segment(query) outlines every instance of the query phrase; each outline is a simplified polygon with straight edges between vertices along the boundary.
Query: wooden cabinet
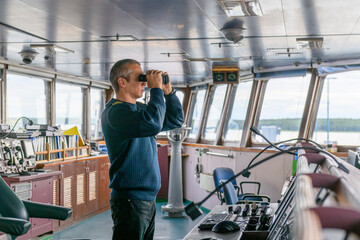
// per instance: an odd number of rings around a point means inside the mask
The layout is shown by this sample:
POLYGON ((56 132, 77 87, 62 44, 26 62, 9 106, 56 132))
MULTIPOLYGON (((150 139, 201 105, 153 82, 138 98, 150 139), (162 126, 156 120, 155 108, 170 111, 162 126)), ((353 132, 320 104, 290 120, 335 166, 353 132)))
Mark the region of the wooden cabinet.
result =
POLYGON ((44 168, 53 170, 58 168, 63 173, 60 177, 54 181, 54 192, 53 201, 62 206, 68 207, 73 209, 73 214, 67 221, 54 221, 54 231, 58 231, 86 218, 105 210, 109 209, 110 189, 108 188, 109 184, 109 176, 108 172, 109 168, 109 160, 107 156, 102 156, 100 157, 87 158, 58 163, 45 164, 44 168))

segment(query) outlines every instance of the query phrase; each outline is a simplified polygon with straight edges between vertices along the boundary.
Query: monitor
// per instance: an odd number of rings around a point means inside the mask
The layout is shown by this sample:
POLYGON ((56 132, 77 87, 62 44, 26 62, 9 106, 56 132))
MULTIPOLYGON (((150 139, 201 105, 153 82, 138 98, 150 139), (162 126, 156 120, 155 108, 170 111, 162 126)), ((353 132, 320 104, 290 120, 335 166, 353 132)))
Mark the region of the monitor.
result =
POLYGON ((347 162, 352 165, 358 168, 359 170, 360 168, 360 164, 359 162, 360 158, 359 153, 352 151, 353 150, 348 150, 348 155, 347 162))

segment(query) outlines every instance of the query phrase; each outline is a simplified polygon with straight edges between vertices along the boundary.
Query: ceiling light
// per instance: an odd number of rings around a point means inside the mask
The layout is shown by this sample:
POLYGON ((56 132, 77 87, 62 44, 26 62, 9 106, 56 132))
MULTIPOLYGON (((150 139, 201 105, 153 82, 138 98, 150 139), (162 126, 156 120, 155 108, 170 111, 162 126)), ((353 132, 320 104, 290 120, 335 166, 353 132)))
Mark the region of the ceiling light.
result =
POLYGON ((242 46, 242 43, 240 42, 233 44, 235 43, 225 42, 213 42, 215 43, 210 43, 210 45, 216 47, 220 48, 225 47, 238 47, 242 46))
POLYGON ((121 35, 117 34, 113 36, 100 36, 100 38, 106 38, 113 41, 137 41, 139 40, 135 37, 131 35, 121 35))
POLYGON ((322 37, 319 37, 315 38, 298 38, 296 39, 298 46, 299 49, 306 48, 314 49, 318 49, 322 48, 323 40, 323 38, 322 37))
POLYGON ((222 29, 219 30, 223 33, 223 34, 227 40, 232 41, 234 44, 237 43, 243 39, 244 37, 243 35, 246 29, 243 26, 243 21, 239 19, 235 18, 233 20, 229 21, 224 24, 222 29))
POLYGON ((72 50, 64 47, 59 46, 55 44, 49 44, 43 43, 45 44, 30 44, 30 48, 46 48, 50 50, 50 52, 55 53, 53 54, 58 53, 74 53, 76 52, 72 50))
POLYGON ((284 52, 288 53, 289 52, 293 52, 297 50, 294 48, 267 48, 267 51, 271 53, 279 53, 284 52))
POLYGON ((251 16, 261 16, 263 15, 259 0, 217 0, 219 4, 222 8, 228 17, 232 17, 251 16))
POLYGON ((185 58, 184 60, 192 62, 198 62, 213 61, 232 61, 235 59, 233 58, 185 58))
POLYGON ((245 29, 246 28, 224 28, 220 30, 225 36, 226 39, 233 42, 234 44, 239 42, 240 41, 244 38, 243 33, 245 29))
POLYGON ((159 53, 162 55, 168 55, 166 56, 171 57, 173 55, 178 55, 185 56, 188 54, 181 52, 177 53, 173 53, 169 52, 167 53, 159 53))

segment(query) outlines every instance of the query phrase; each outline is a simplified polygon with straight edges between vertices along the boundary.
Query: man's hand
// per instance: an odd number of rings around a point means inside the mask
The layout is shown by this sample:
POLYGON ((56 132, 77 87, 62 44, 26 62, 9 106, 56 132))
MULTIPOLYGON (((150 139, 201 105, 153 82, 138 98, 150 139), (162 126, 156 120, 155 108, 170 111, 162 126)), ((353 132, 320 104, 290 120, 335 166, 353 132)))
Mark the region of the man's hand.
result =
MULTIPOLYGON (((168 77, 169 80, 167 84, 163 84, 162 87, 162 89, 164 93, 164 95, 167 95, 171 93, 172 92, 172 88, 170 80, 170 77, 168 77)), ((165 75, 167 75, 166 71, 164 74, 165 75)))
POLYGON ((162 71, 154 70, 148 70, 146 73, 147 83, 147 87, 150 88, 159 88, 163 89, 162 78, 162 71))

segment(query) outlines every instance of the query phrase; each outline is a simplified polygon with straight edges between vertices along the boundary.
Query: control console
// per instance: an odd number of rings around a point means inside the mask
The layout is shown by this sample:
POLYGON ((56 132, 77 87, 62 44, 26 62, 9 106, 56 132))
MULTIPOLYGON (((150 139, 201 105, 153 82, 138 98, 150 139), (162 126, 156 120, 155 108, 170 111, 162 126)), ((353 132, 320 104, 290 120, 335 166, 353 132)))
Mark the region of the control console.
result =
POLYGON ((31 139, 21 139, 23 140, 15 139, 2 139, 0 142, 0 174, 4 176, 8 176, 14 174, 27 175, 28 171, 35 168, 35 153, 33 144, 31 139))

